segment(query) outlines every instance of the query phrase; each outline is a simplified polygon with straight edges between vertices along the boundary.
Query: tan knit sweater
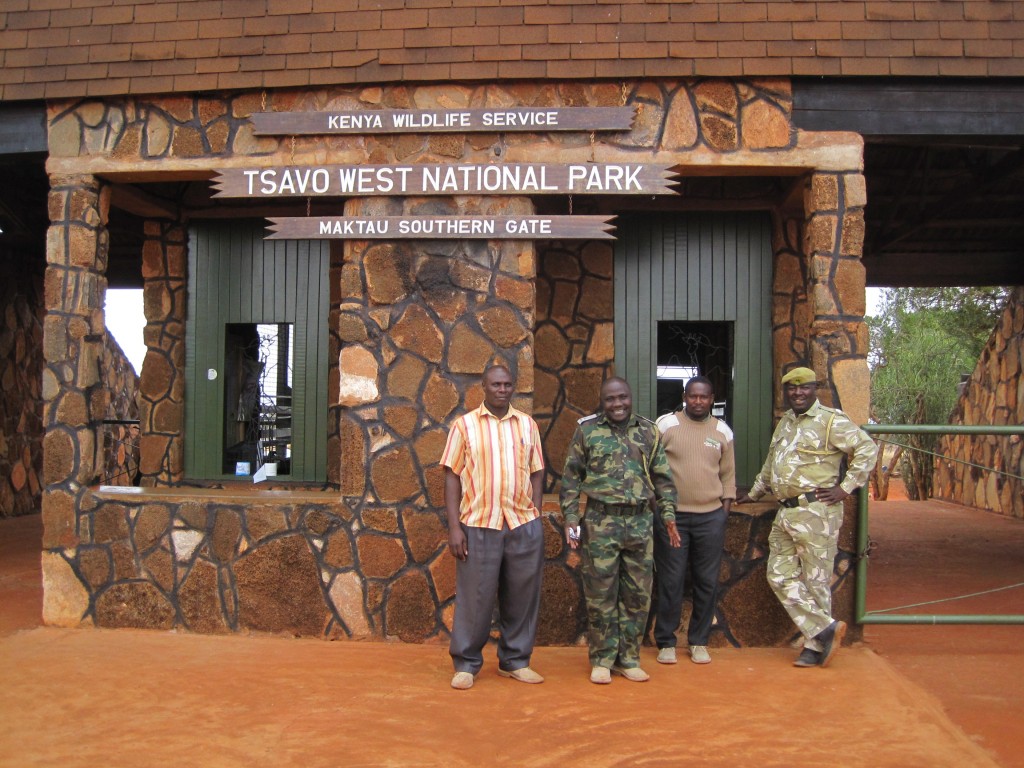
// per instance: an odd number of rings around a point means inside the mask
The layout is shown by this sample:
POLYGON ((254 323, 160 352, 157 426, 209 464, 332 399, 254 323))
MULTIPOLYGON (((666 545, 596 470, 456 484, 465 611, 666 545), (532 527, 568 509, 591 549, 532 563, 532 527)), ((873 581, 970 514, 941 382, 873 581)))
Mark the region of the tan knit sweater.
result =
POLYGON ((722 421, 712 416, 702 421, 694 421, 681 412, 663 415, 656 421, 663 438, 666 452, 678 494, 677 511, 694 512, 711 512, 722 506, 722 499, 736 499, 734 442, 732 430, 722 421))

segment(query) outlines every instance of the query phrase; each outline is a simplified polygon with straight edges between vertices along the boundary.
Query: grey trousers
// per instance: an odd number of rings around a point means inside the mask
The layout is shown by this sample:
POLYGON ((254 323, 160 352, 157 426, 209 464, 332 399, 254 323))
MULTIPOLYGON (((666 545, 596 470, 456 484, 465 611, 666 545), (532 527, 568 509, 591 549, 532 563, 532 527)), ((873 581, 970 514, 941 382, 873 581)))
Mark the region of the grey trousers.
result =
POLYGON ((501 530, 461 526, 467 538, 468 554, 466 560, 456 562, 456 591, 454 620, 450 643, 450 651, 455 671, 477 674, 483 664, 482 649, 488 640, 496 598, 499 616, 498 664, 502 670, 511 671, 529 666, 537 629, 544 556, 544 541, 542 523, 539 518, 512 530, 505 528, 501 530))

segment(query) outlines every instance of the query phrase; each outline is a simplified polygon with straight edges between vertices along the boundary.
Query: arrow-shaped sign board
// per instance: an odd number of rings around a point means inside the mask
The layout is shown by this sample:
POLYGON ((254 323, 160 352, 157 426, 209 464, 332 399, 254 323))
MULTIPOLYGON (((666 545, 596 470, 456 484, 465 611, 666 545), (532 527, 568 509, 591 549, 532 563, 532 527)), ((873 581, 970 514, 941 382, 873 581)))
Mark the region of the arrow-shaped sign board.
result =
POLYGON ((244 198, 442 195, 535 195, 539 194, 658 195, 675 194, 673 172, 667 167, 637 163, 582 163, 576 164, 495 163, 487 164, 336 165, 222 169, 214 179, 215 196, 244 198))
POLYGON ((410 216, 379 217, 329 217, 321 216, 268 218, 271 234, 265 239, 356 239, 360 240, 383 239, 557 239, 615 239, 611 233, 613 216, 595 215, 509 216, 410 216))

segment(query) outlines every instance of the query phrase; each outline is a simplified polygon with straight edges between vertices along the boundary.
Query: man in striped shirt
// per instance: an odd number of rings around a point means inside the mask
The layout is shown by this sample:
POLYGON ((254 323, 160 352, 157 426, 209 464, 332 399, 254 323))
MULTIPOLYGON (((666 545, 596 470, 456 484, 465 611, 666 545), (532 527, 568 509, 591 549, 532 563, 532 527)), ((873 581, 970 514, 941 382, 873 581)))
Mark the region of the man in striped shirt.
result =
POLYGON ((513 379, 508 367, 496 365, 486 368, 482 380, 485 402, 453 423, 441 461, 445 468, 445 503, 449 532, 449 550, 457 558, 455 611, 449 651, 456 671, 450 684, 457 689, 470 689, 483 663, 482 650, 489 636, 495 597, 499 607, 498 675, 527 683, 542 683, 544 678, 529 667, 536 634, 544 556, 544 538, 540 516, 543 494, 543 461, 539 429, 532 418, 512 407, 513 379))

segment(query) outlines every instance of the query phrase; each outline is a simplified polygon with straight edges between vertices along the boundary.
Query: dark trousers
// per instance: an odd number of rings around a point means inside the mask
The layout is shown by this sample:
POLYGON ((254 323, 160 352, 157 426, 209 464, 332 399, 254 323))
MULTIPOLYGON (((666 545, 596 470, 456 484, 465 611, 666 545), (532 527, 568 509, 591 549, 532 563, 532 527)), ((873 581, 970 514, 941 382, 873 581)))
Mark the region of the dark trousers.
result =
POLYGON ((721 508, 713 512, 705 513, 676 512, 676 523, 681 539, 681 547, 677 549, 670 546, 666 527, 660 518, 656 519, 654 551, 657 587, 657 607, 654 635, 658 648, 675 647, 677 643, 675 633, 680 623, 685 578, 689 567, 692 573, 691 585, 693 608, 687 632, 687 645, 707 645, 713 621, 716 604, 720 565, 724 543, 727 518, 726 512, 721 508))
POLYGON ((482 650, 488 639, 496 600, 499 614, 498 662, 501 669, 511 671, 529 666, 537 629, 544 556, 543 524, 539 518, 513 529, 498 530, 461 526, 467 538, 468 552, 467 560, 456 562, 456 591, 454 620, 450 643, 450 651, 455 671, 477 674, 483 664, 482 650))

